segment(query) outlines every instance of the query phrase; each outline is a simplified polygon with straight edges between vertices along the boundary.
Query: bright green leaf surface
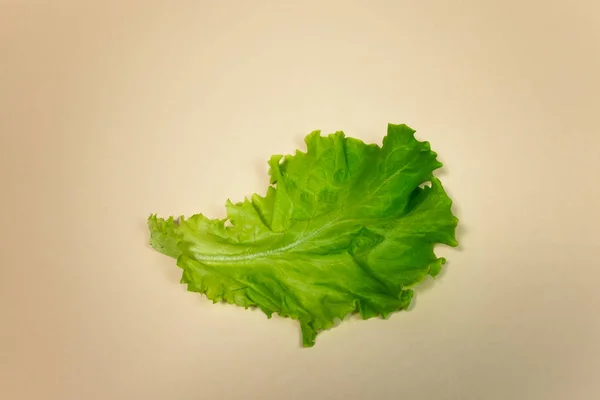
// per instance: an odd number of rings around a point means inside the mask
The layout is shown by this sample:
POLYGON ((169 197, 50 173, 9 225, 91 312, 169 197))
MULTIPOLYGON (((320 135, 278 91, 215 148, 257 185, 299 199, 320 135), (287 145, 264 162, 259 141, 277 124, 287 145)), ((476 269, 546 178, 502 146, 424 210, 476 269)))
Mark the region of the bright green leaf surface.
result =
POLYGON ((441 166, 429 144, 415 139, 413 130, 405 125, 390 125, 381 147, 346 137, 341 131, 323 138, 317 130, 306 137, 307 153, 298 151, 292 156, 273 155, 269 161, 271 184, 265 196, 255 195, 241 203, 226 202, 227 219, 210 219, 200 214, 188 217, 162 219, 153 214, 148 220, 152 246, 157 250, 176 259, 183 272, 182 282, 192 291, 203 293, 214 302, 223 301, 247 308, 255 305, 270 317, 274 313, 300 321, 304 347, 312 346, 319 331, 331 328, 337 320, 357 311, 363 319, 383 316, 408 307, 413 296, 412 287, 430 275, 437 275, 445 261, 434 254, 433 247, 437 242, 456 247, 455 230, 458 221, 451 211, 451 202, 440 182, 432 173, 441 166))

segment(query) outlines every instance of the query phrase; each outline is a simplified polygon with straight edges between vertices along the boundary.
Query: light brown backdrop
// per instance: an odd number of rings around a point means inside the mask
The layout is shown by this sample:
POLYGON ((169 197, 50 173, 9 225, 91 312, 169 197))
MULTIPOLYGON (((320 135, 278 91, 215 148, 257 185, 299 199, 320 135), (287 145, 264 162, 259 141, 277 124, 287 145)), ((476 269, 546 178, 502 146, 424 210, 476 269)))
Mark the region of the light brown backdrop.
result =
POLYGON ((596 1, 539 0, 302 1, 0 1, 0 399, 305 399, 600 399, 599 243, 600 207, 598 113, 600 109, 600 4, 596 1), (409 124, 438 151, 445 166, 442 176, 461 219, 460 250, 439 249, 451 261, 441 279, 420 289, 414 309, 386 320, 352 321, 319 336, 315 349, 300 349, 298 324, 229 306, 214 305, 183 289, 175 263, 148 248, 145 220, 149 213, 222 215, 225 198, 236 200, 266 187, 266 161, 271 154, 295 151, 310 130, 339 131, 370 141, 380 141, 388 122, 409 124))

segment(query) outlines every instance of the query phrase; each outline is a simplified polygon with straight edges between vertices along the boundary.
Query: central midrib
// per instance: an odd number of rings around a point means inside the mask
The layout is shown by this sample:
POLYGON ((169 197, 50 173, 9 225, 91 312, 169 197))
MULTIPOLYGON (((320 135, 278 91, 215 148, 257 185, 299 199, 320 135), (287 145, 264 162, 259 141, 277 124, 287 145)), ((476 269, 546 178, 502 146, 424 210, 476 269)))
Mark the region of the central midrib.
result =
MULTIPOLYGON (((266 258, 273 255, 282 253, 292 249, 306 242, 325 230, 333 226, 335 226, 339 219, 334 219, 308 234, 298 238, 294 241, 281 247, 259 252, 246 254, 226 255, 206 255, 197 253, 193 255, 193 258, 198 261, 211 261, 215 262, 232 261, 248 261, 262 258, 266 258)), ((343 222, 348 222, 348 220, 344 220, 343 222)))

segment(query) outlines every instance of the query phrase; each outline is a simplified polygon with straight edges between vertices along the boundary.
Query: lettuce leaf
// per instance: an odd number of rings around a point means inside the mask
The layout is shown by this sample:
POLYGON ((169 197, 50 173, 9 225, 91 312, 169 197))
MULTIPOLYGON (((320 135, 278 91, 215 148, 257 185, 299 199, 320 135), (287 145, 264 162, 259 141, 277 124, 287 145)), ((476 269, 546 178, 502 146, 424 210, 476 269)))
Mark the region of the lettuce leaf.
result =
POLYGON ((411 288, 429 275, 436 277, 446 260, 435 256, 433 249, 436 242, 456 247, 455 231, 458 221, 451 211, 451 201, 433 171, 442 166, 427 142, 418 141, 409 126, 389 124, 382 146, 364 143, 339 132, 323 137, 316 131, 305 137, 307 151, 286 156, 274 155, 269 162, 270 185, 264 197, 255 194, 239 203, 226 202, 227 219, 210 219, 201 214, 185 217, 164 219, 151 214, 148 221, 153 248, 177 260, 177 265, 183 269, 182 281, 190 291, 202 293, 214 302, 223 301, 243 307, 258 307, 270 318, 274 313, 300 321, 303 347, 313 346, 318 332, 330 328, 349 314, 358 312, 363 319, 379 316, 386 318, 392 313, 408 307, 414 294, 411 288))

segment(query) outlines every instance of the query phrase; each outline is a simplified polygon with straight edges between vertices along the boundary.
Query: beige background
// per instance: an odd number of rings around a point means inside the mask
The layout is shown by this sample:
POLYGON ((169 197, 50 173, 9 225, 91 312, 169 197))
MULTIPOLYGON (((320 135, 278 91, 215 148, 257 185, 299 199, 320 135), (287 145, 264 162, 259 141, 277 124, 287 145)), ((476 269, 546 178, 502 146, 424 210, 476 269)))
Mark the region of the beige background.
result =
POLYGON ((599 235, 600 213, 598 113, 600 109, 600 4, 596 1, 441 1, 48 1, 0 1, 0 222, 0 398, 5 399, 372 399, 600 399, 599 235), (415 308, 386 320, 350 321, 319 336, 315 349, 300 349, 298 324, 230 306, 213 305, 178 284, 180 273, 172 261, 148 248, 145 220, 149 213, 222 215, 225 198, 239 199, 266 187, 266 161, 271 154, 293 152, 312 129, 339 130, 368 141, 380 141, 388 122, 409 124, 438 151, 445 167, 441 175, 461 217, 460 250, 438 249, 450 262, 442 278, 419 289, 415 308))

